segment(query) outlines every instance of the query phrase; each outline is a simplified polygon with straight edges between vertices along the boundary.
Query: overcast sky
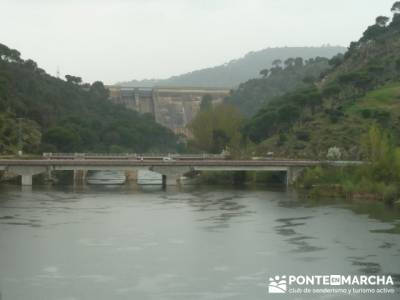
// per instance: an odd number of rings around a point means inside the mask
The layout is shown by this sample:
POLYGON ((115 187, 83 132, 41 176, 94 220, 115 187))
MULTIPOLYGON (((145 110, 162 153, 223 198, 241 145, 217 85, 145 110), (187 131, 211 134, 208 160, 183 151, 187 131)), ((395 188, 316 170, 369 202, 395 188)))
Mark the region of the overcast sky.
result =
POLYGON ((50 74, 55 74, 58 66, 62 75, 69 74, 81 76, 86 81, 103 80, 106 84, 133 79, 156 78, 163 78, 206 67, 217 65, 242 56, 250 51, 277 46, 318 46, 322 44, 340 45, 347 46, 353 40, 358 39, 367 26, 373 23, 376 16, 383 14, 390 15, 390 9, 394 0, 0 0, 0 42, 19 50, 25 58, 32 58, 50 74))

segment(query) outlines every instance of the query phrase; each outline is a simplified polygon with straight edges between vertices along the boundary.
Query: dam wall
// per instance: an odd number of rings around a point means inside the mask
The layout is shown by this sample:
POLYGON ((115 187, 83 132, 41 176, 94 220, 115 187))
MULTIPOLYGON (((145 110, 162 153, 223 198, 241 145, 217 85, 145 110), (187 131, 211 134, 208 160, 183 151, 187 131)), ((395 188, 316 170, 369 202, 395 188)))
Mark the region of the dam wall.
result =
POLYGON ((224 98, 229 95, 230 91, 229 89, 208 88, 168 87, 143 88, 135 87, 109 86, 110 95, 109 99, 114 103, 123 105, 128 108, 143 113, 149 113, 153 115, 157 123, 169 128, 177 134, 181 134, 190 137, 190 132, 187 126, 194 118, 200 110, 200 106, 202 99, 205 95, 211 96, 213 106, 223 102, 224 98))

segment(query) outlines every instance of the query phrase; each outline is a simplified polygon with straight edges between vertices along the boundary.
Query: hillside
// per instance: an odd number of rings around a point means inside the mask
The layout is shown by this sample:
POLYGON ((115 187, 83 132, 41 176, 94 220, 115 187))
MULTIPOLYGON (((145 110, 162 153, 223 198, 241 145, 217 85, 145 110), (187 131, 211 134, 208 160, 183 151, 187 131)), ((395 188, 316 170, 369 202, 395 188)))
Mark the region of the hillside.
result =
POLYGON ((323 47, 293 47, 269 48, 258 51, 248 53, 244 57, 233 60, 223 65, 203 69, 161 80, 147 80, 139 81, 135 80, 118 84, 126 86, 141 86, 145 87, 152 86, 185 86, 208 87, 219 87, 230 88, 235 87, 244 82, 250 79, 260 77, 259 72, 263 69, 271 67, 274 60, 278 59, 284 61, 291 57, 302 57, 304 60, 320 56, 330 58, 339 53, 343 53, 346 49, 338 46, 325 46, 323 47))
POLYGON ((252 79, 242 84, 236 89, 232 91, 230 96, 226 98, 225 103, 237 106, 244 115, 249 117, 255 114, 260 108, 268 103, 275 98, 281 96, 286 93, 302 88, 306 87, 308 82, 320 78, 321 74, 326 72, 330 68, 329 59, 320 57, 312 58, 305 61, 299 57, 297 58, 289 58, 285 61, 275 60, 273 68, 261 70, 260 74, 264 76, 262 78, 252 79))
POLYGON ((176 148, 176 139, 172 132, 158 124, 149 115, 141 115, 135 112, 113 104, 108 101, 108 92, 101 82, 96 82, 91 85, 82 83, 80 77, 66 75, 66 81, 48 75, 44 70, 40 69, 34 61, 21 59, 19 52, 0 43, 0 154, 15 153, 22 147, 26 153, 39 153, 43 151, 62 152, 90 151, 97 152, 137 152, 156 151, 172 149, 176 148))
POLYGON ((362 137, 368 130, 372 124, 377 124, 390 131, 395 140, 399 141, 400 133, 400 8, 389 23, 389 18, 378 17, 376 23, 367 29, 360 40, 351 44, 349 49, 345 54, 334 57, 330 62, 333 67, 322 79, 314 82, 307 87, 285 95, 271 102, 256 114, 246 125, 244 130, 247 136, 258 145, 258 152, 272 151, 278 156, 325 158, 329 148, 336 146, 341 150, 342 158, 351 159, 359 159, 361 154, 360 143, 362 137))

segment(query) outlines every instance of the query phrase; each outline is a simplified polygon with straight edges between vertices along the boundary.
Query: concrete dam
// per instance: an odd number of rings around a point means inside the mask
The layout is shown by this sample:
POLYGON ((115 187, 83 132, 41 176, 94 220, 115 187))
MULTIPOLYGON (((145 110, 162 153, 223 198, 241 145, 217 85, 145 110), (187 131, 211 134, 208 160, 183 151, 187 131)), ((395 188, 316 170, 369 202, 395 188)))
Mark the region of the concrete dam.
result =
POLYGON ((187 126, 199 112, 202 98, 206 95, 211 95, 213 105, 221 103, 225 97, 229 95, 230 89, 206 88, 170 87, 164 87, 144 88, 136 87, 108 86, 110 93, 110 100, 114 103, 123 105, 128 108, 143 113, 149 113, 153 115, 157 123, 169 128, 177 134, 181 134, 190 137, 190 131, 187 126))

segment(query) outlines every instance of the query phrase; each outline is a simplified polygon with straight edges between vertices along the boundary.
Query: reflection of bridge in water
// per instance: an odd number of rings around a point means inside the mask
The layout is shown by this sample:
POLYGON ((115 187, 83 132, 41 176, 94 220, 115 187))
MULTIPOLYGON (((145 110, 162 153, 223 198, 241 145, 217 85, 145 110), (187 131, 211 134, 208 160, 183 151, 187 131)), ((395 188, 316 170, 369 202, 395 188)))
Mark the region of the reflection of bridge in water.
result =
POLYGON ((74 171, 74 177, 84 177, 87 171, 98 170, 114 170, 130 172, 135 172, 139 170, 148 170, 159 173, 162 175, 164 185, 176 185, 180 177, 187 173, 194 171, 258 171, 285 172, 287 185, 292 184, 304 168, 325 164, 340 166, 359 164, 361 162, 343 161, 294 160, 284 159, 237 160, 227 160, 220 156, 194 155, 196 156, 139 156, 133 155, 121 156, 71 155, 69 156, 63 155, 55 156, 53 155, 38 159, 0 159, 0 170, 14 173, 22 177, 22 185, 32 185, 32 179, 33 175, 54 171, 67 170, 74 171))

